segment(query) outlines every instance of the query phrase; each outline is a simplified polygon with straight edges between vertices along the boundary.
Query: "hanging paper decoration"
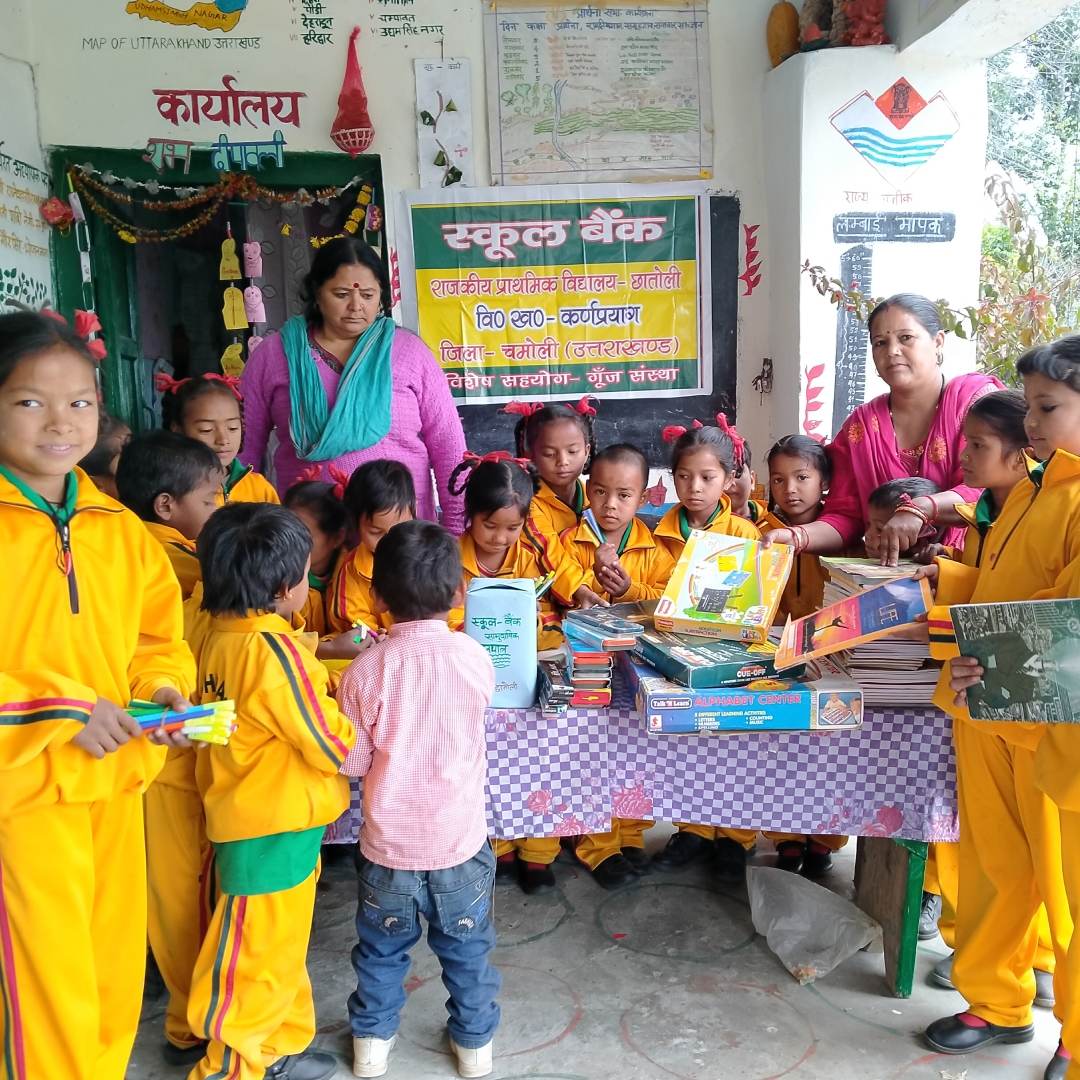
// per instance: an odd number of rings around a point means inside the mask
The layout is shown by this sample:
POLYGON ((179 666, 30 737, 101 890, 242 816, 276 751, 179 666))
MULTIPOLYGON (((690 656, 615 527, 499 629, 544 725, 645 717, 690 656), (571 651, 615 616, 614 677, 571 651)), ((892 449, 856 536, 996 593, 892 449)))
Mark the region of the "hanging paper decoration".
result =
POLYGON ((262 292, 258 286, 252 284, 243 290, 244 305, 247 318, 249 323, 263 323, 267 321, 262 292))
POLYGON ((331 138, 340 149, 354 157, 366 151, 373 141, 374 131, 368 108, 367 96, 364 89, 359 62, 356 55, 355 42, 360 33, 360 27, 355 27, 350 33, 344 78, 338 100, 338 112, 330 132, 331 138))
POLYGON ((221 370, 224 375, 239 378, 244 369, 243 346, 243 342, 234 342, 226 347, 220 359, 221 370))
POLYGON ((249 336, 247 343, 249 356, 253 353, 257 346, 261 344, 263 340, 263 337, 256 334, 253 334, 249 336))
POLYGON ((236 243, 230 234, 221 244, 221 257, 219 267, 219 279, 224 281, 239 280, 242 276, 240 270, 239 259, 236 252, 236 243))
POLYGON ((371 203, 367 209, 364 228, 368 232, 377 232, 381 230, 383 222, 383 216, 381 208, 371 203))
POLYGON ((263 273, 261 244, 257 241, 248 241, 243 244, 244 274, 248 277, 261 277, 263 273))
POLYGON ((249 324, 246 315, 243 292, 235 286, 229 286, 224 290, 222 315, 226 329, 233 330, 247 329, 249 324))
POLYGON ((62 234, 66 234, 75 219, 74 214, 69 204, 54 195, 40 205, 41 216, 49 225, 60 229, 62 234))

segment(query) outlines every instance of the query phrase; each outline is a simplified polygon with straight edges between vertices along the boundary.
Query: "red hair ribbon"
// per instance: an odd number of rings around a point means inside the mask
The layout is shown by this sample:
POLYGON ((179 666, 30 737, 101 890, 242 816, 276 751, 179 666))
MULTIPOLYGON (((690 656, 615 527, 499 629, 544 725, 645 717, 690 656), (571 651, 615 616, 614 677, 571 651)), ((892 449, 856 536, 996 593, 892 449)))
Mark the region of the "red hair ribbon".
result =
POLYGON ((597 415, 597 410, 594 406, 590 404, 590 395, 584 395, 572 407, 579 415, 590 417, 597 415))
POLYGON ((345 490, 350 478, 350 474, 335 465, 328 466, 328 473, 333 483, 331 494, 340 501, 344 499, 345 490))
POLYGON ((238 401, 242 401, 242 395, 239 389, 240 381, 238 377, 214 373, 207 373, 202 376, 205 380, 210 380, 222 383, 230 390, 238 401))
POLYGON ((663 428, 661 434, 662 440, 669 443, 673 442, 680 438, 690 430, 700 429, 703 425, 696 418, 692 423, 690 428, 679 425, 670 425, 663 428))
POLYGON ((187 378, 177 380, 170 376, 164 372, 159 372, 155 375, 154 382, 155 388, 160 392, 173 394, 179 391, 180 388, 191 380, 187 378))
POLYGON ((730 438, 733 444, 735 461, 737 468, 741 469, 745 461, 745 440, 729 422, 725 414, 721 412, 716 415, 716 426, 730 438))
MULTIPOLYGON (((102 332, 102 326, 95 312, 78 309, 74 312, 75 320, 73 328, 76 334, 84 340, 87 350, 94 359, 100 362, 107 356, 105 342, 100 338, 90 337, 93 334, 102 332)), ((42 307, 38 313, 69 326, 68 321, 62 314, 48 307, 42 307)))
POLYGON ((295 483, 308 482, 316 482, 321 480, 322 470, 320 466, 312 464, 300 473, 295 483))
POLYGON ((498 450, 481 456, 471 451, 466 451, 462 460, 474 466, 484 463, 495 462, 503 462, 515 464, 527 472, 533 463, 529 459, 515 457, 506 451, 498 450))
POLYGON ((501 411, 506 414, 519 415, 526 418, 532 415, 536 412, 544 407, 542 403, 538 402, 527 403, 514 401, 506 405, 501 411))

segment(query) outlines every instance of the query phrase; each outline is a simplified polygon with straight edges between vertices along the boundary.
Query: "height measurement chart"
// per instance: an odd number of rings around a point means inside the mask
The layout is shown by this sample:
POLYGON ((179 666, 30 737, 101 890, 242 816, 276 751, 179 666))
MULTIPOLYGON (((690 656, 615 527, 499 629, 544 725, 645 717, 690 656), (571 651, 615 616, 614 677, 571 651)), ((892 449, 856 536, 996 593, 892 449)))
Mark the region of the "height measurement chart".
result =
POLYGON ((676 186, 588 187, 449 189, 443 193, 406 193, 404 218, 411 241, 403 247, 403 279, 418 331, 441 365, 454 397, 464 404, 486 404, 523 397, 569 399, 587 394, 616 397, 689 395, 711 392, 709 305, 699 301, 709 294, 708 257, 703 257, 701 184, 676 186))
POLYGON ((491 171, 494 184, 512 184, 712 178, 712 123, 707 4, 702 0, 655 7, 523 6, 495 1, 485 17, 485 42, 491 140, 491 171))

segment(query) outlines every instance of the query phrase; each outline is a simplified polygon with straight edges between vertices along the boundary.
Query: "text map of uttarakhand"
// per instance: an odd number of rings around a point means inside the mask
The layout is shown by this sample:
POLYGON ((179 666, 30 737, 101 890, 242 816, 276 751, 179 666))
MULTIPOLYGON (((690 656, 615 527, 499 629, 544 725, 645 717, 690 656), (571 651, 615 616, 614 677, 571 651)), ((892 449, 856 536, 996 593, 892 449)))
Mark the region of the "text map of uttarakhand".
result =
POLYGON ((548 183, 711 178, 712 124, 707 10, 705 2, 689 2, 676 7, 569 7, 525 9, 496 3, 486 16, 485 33, 489 86, 492 174, 496 184, 548 183))

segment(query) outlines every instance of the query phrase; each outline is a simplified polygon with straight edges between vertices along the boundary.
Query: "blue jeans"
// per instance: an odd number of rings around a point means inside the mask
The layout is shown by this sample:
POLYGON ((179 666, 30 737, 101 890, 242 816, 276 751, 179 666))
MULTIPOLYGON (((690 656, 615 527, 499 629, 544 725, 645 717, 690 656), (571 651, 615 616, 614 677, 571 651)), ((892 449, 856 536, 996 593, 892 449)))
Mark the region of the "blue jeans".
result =
POLYGON ((406 999, 404 984, 410 965, 409 952, 422 935, 421 914, 428 921, 428 943, 441 962, 443 983, 448 991, 448 1030, 456 1045, 474 1050, 490 1042, 501 1017, 496 998, 502 980, 489 960, 495 941, 492 908, 495 862, 491 848, 486 844, 474 857, 452 868, 430 871, 395 870, 377 865, 358 853, 359 903, 356 921, 358 941, 351 954, 358 985, 348 1002, 352 1033, 357 1037, 391 1038, 399 1029, 400 1013, 406 999))

